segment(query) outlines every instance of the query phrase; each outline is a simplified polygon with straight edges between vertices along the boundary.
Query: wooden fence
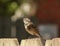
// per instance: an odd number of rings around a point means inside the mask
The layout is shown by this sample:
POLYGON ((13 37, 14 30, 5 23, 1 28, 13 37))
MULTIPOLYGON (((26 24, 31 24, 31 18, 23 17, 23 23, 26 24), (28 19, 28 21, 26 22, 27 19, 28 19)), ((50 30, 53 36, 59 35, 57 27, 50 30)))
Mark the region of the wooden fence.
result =
MULTIPOLYGON (((17 38, 0 38, 0 46, 43 46, 43 45, 40 38, 27 39, 25 39, 21 40, 21 43, 19 45, 17 38)), ((60 46, 60 38, 55 38, 51 40, 46 40, 45 45, 46 46, 60 46)))

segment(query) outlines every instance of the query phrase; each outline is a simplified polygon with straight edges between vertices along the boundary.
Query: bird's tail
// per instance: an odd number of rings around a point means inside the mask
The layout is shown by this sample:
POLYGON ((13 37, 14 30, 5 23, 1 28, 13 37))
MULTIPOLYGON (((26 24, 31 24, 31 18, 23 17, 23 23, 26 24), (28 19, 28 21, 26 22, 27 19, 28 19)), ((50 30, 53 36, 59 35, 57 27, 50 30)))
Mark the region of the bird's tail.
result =
POLYGON ((45 40, 43 38, 40 34, 36 34, 37 37, 40 38, 41 42, 42 42, 43 46, 45 45, 45 40))

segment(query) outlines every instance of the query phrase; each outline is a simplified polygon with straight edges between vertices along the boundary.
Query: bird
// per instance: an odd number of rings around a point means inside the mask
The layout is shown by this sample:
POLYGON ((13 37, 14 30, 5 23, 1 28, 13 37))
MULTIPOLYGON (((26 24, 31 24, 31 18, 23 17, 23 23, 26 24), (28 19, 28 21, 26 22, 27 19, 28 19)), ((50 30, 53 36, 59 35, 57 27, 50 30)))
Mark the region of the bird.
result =
MULTIPOLYGON (((25 29, 25 31, 34 36, 37 36, 39 39, 40 37, 41 43, 42 41, 43 46, 45 45, 45 41, 41 35, 40 34, 37 28, 32 21, 28 18, 23 18, 24 25, 25 29)), ((35 38, 36 38, 37 37, 35 37, 35 38)))
POLYGON ((27 32, 32 35, 39 37, 41 37, 41 36, 37 28, 32 21, 28 18, 23 18, 24 25, 26 32, 27 32))

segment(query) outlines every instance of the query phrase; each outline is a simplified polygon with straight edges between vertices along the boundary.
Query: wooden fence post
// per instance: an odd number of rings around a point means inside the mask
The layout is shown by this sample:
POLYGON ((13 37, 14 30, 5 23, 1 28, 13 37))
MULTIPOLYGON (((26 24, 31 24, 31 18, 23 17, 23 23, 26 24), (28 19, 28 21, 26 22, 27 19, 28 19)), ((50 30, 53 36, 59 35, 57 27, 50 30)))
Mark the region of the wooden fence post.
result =
POLYGON ((28 39, 22 40, 20 46, 43 46, 42 42, 40 38, 34 38, 32 39, 28 39))
POLYGON ((45 45, 46 46, 51 46, 52 44, 52 40, 46 40, 45 45))
POLYGON ((0 41, 0 46, 19 46, 18 40, 15 38, 1 38, 0 41))

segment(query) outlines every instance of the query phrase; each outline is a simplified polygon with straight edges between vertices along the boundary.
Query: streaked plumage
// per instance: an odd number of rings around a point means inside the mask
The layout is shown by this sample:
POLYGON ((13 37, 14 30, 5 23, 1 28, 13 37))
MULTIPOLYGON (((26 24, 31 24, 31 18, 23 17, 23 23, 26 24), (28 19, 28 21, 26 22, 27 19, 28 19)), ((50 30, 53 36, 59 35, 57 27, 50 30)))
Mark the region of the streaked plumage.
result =
POLYGON ((38 29, 36 27, 31 21, 29 18, 24 18, 23 20, 25 29, 26 31, 27 32, 32 35, 35 36, 39 37, 41 40, 44 46, 45 42, 45 41, 39 33, 38 29))
POLYGON ((29 18, 24 18, 23 20, 25 28, 25 29, 29 34, 34 35, 38 37, 40 37, 40 36, 39 32, 34 24, 33 24, 29 18))

